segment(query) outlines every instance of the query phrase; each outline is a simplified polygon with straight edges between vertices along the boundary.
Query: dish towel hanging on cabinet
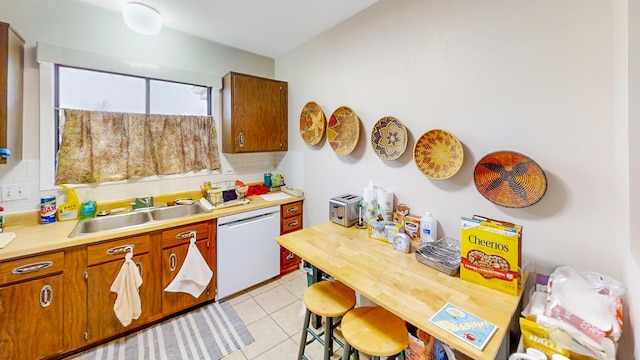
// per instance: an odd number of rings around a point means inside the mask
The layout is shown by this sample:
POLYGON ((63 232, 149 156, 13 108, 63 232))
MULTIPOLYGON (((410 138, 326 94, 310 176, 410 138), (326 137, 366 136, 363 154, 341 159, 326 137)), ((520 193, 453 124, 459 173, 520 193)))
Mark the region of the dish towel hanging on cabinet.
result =
POLYGON ((207 287, 212 278, 213 274, 206 261, 195 244, 196 240, 196 232, 192 230, 191 235, 190 244, 184 262, 176 276, 164 290, 168 292, 182 292, 190 294, 197 299, 207 287))
POLYGON ((116 316, 123 326, 128 326, 134 319, 138 319, 141 314, 141 301, 138 289, 141 285, 143 281, 137 266, 132 260, 133 250, 131 249, 125 256, 125 261, 114 281, 110 289, 111 292, 115 292, 117 296, 114 306, 114 311, 116 316))

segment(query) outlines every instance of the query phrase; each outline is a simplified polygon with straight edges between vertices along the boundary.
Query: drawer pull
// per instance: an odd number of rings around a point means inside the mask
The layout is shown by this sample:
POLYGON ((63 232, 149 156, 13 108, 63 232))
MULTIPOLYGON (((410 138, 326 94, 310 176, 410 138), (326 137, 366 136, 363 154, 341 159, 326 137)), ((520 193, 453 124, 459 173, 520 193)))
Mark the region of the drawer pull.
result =
POLYGON ((175 239, 180 240, 187 239, 193 237, 195 238, 196 236, 196 231, 194 230, 188 230, 190 231, 181 232, 177 234, 176 233, 175 239))
POLYGON ((175 271, 177 267, 177 257, 175 253, 171 253, 169 257, 169 268, 171 272, 175 271))
POLYGON ((295 254, 291 252, 289 252, 289 253, 286 257, 287 260, 291 260, 295 258, 295 254))
POLYGON ((44 261, 40 262, 23 265, 12 270, 12 274, 17 275, 25 274, 34 272, 48 268, 52 266, 53 265, 53 261, 44 261))
POLYGON ((135 247, 133 244, 126 244, 128 245, 123 245, 114 247, 107 250, 106 253, 109 255, 115 255, 128 252, 132 252, 135 247))
POLYGON ((296 212, 299 210, 298 206, 295 206, 291 207, 286 210, 288 214, 289 213, 296 212))
POLYGON ((138 269, 141 276, 143 276, 143 266, 141 262, 136 262, 135 264, 138 269))
POLYGON ((51 285, 47 285, 42 286, 40 293, 40 297, 39 301, 42 308, 45 308, 51 305, 53 296, 53 291, 51 285))
POLYGON ((298 225, 299 224, 298 220, 293 220, 295 221, 292 221, 288 223, 287 224, 288 227, 293 227, 298 225))

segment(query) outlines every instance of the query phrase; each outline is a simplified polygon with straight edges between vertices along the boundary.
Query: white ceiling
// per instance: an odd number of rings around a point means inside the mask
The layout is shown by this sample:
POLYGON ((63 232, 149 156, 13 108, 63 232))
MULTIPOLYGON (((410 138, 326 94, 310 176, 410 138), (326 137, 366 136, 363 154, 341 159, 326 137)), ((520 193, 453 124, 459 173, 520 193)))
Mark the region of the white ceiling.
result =
MULTIPOLYGON (((317 35, 352 16, 376 2, 378 0, 179 0, 135 0, 153 7, 160 12, 165 27, 171 28, 211 40, 223 44, 272 58, 276 58, 317 35)), ((121 5, 130 0, 78 0, 86 3, 120 13, 121 5)))

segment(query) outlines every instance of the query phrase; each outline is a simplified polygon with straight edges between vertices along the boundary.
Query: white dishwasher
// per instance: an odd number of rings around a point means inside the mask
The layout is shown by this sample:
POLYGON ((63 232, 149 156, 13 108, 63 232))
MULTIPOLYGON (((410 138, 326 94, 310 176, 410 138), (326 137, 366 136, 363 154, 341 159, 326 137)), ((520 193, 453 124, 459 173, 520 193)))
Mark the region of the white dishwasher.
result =
POLYGON ((274 206, 268 208, 250 211, 234 215, 217 218, 217 287, 216 300, 222 299, 278 275, 280 271, 280 248, 275 239, 280 233, 280 206, 274 206))

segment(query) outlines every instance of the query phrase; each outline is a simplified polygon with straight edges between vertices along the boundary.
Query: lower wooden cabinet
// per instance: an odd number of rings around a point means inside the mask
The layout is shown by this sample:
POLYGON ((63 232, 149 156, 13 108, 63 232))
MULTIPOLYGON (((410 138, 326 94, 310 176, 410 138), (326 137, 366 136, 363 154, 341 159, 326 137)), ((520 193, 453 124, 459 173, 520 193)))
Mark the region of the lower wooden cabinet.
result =
POLYGON ((88 268, 85 276, 87 284, 87 329, 85 339, 89 342, 96 341, 144 324, 160 315, 159 285, 155 269, 157 262, 153 258, 150 234, 139 235, 87 246, 87 260, 88 268), (142 304, 140 317, 126 327, 117 318, 114 311, 114 304, 118 295, 110 290, 124 262, 125 256, 129 251, 134 255, 132 259, 141 275, 143 281, 139 289, 139 294, 142 304))
POLYGON ((2 322, 0 326, 0 359, 36 359, 59 353, 64 350, 63 337, 63 305, 65 301, 63 283, 64 252, 58 252, 2 263, 0 265, 0 273, 4 275, 0 280, 0 318, 2 322))
POLYGON ((194 306, 209 300, 215 299, 215 273, 207 287, 197 299, 188 293, 178 292, 168 292, 164 290, 174 279, 183 265, 190 245, 191 234, 192 230, 196 235, 196 246, 207 262, 211 270, 215 272, 215 226, 206 222, 191 225, 178 227, 163 231, 162 236, 162 243, 163 247, 162 252, 162 315, 169 315, 194 306))
MULTIPOLYGON (((299 201, 281 205, 281 224, 280 231, 281 235, 302 229, 303 225, 302 220, 302 201, 299 201)), ((290 251, 283 247, 281 247, 280 260, 280 275, 297 269, 300 263, 301 259, 290 251)))

